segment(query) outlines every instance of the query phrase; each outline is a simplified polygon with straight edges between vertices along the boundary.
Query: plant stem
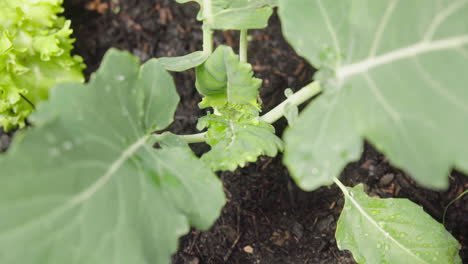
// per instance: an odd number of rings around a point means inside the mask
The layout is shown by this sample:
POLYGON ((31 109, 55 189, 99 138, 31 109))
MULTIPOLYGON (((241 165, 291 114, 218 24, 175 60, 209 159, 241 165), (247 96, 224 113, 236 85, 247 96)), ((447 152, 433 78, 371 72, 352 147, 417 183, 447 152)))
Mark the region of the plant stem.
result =
POLYGON ((284 101, 269 112, 262 116, 261 119, 262 120, 269 123, 273 123, 281 118, 284 114, 284 110, 285 106, 289 103, 297 106, 303 103, 314 96, 321 92, 320 84, 316 81, 309 84, 301 89, 297 92, 292 95, 286 100, 284 101))
MULTIPOLYGON (((193 143, 200 143, 205 142, 205 138, 206 132, 201 133, 186 135, 177 135, 181 138, 186 142, 190 144, 193 143)), ((162 134, 152 134, 153 138, 157 141, 155 142, 159 142, 162 140, 163 136, 162 134)))
POLYGON ((212 7, 211 0, 203 0, 203 12, 206 22, 210 25, 212 25, 213 21, 213 12, 212 7))
POLYGON ((243 62, 247 62, 247 58, 248 42, 248 31, 247 29, 243 29, 241 30, 240 31, 240 36, 239 51, 240 61, 243 62))
POLYGON ((206 131, 202 133, 187 135, 180 135, 180 137, 188 143, 200 143, 205 142, 206 131))
POLYGON ((204 25, 203 28, 203 52, 206 54, 211 54, 213 51, 213 32, 208 26, 204 25))
MULTIPOLYGON (((273 109, 271 111, 260 117, 261 120, 269 123, 273 123, 281 118, 284 114, 284 107, 289 103, 297 106, 303 103, 314 96, 321 92, 321 88, 319 82, 313 82, 308 85, 304 87, 297 92, 292 95, 287 99, 273 109)), ((188 143, 200 143, 205 141, 206 132, 201 133, 188 135, 178 135, 188 143)), ((157 138, 159 135, 156 135, 157 138)))
POLYGON ((211 0, 203 0, 203 11, 204 15, 203 32, 203 51, 207 54, 211 54, 213 51, 213 31, 211 27, 213 21, 213 17, 211 0))
POLYGON ((334 178, 334 180, 335 184, 339 187, 344 194, 345 196, 349 196, 349 192, 347 188, 341 181, 336 178, 334 178))

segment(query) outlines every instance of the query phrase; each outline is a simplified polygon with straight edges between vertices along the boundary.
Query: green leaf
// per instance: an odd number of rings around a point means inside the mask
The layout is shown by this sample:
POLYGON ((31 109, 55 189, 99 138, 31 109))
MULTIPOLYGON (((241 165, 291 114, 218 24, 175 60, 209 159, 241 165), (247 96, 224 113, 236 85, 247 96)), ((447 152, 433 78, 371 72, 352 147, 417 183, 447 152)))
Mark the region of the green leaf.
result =
POLYGON ((184 56, 178 57, 168 57, 158 58, 159 63, 163 65, 165 69, 169 71, 182 72, 200 65, 201 64, 209 57, 209 54, 205 53, 201 51, 197 51, 190 54, 184 56))
POLYGON ((277 0, 208 0, 176 0, 180 3, 186 3, 192 1, 197 2, 201 7, 198 16, 198 20, 203 20, 204 24, 213 29, 228 30, 255 29, 267 27, 269 18, 273 12, 273 7, 277 6, 278 2, 277 0))
POLYGON ((48 102, 42 103, 32 117, 33 127, 16 137, 8 153, 0 157, 0 263, 45 264, 58 264, 69 263, 108 264, 129 263, 140 264, 169 263, 170 255, 176 250, 178 238, 188 232, 190 223, 201 229, 207 229, 218 216, 225 201, 222 185, 215 175, 194 156, 186 144, 182 144, 175 135, 166 135, 159 149, 153 149, 151 139, 151 131, 165 129, 173 120, 173 116, 179 100, 171 77, 156 60, 150 60, 140 68, 137 59, 128 53, 111 50, 105 56, 100 70, 93 75, 89 84, 64 84, 54 89, 48 102))
POLYGON ((278 151, 283 149, 282 141, 276 136, 273 126, 259 119, 260 106, 258 102, 258 90, 261 85, 261 80, 253 77, 253 73, 250 64, 239 61, 238 57, 229 46, 219 46, 206 62, 196 68, 196 88, 204 97, 199 105, 203 108, 213 107, 214 113, 201 118, 198 124, 198 129, 208 128, 207 143, 212 147, 211 151, 205 154, 202 158, 212 170, 234 170, 239 166, 243 167, 248 162, 255 162, 259 155, 276 156, 278 151))
POLYGON ((398 1, 336 0, 281 0, 279 9, 284 33, 297 52, 321 70, 317 76, 324 86, 324 93, 307 107, 295 124, 285 135, 286 146, 285 161, 301 188, 310 190, 332 183, 347 163, 359 159, 364 139, 368 140, 389 158, 392 164, 406 170, 422 185, 434 188, 444 188, 448 186, 448 176, 453 166, 468 173, 468 107, 467 70, 468 66, 468 30, 467 23, 468 1, 453 1, 443 4, 435 0, 398 1))
POLYGON ((381 263, 404 264, 408 263, 435 264, 444 263, 449 264, 462 263, 458 251, 460 247, 457 241, 450 233, 445 230, 444 226, 425 213, 421 207, 406 199, 384 199, 370 198, 364 193, 362 184, 352 188, 348 188, 344 208, 338 221, 336 236, 338 247, 342 250, 349 249, 358 263, 381 263))
POLYGON ((200 66, 196 68, 196 87, 199 92, 205 96, 201 104, 201 108, 212 107, 221 107, 227 104, 244 105, 250 108, 259 108, 257 101, 260 87, 262 82, 260 79, 254 78, 251 65, 247 63, 240 62, 238 56, 233 52, 232 47, 221 45, 214 52, 206 62, 200 66))
POLYGON ((225 117, 212 114, 203 117, 198 121, 209 128, 206 138, 208 143, 212 146, 211 150, 202 156, 201 160, 205 162, 209 167, 216 171, 221 170, 228 170, 233 171, 238 167, 244 167, 247 162, 255 162, 260 155, 264 155, 274 157, 277 155, 279 150, 283 150, 283 143, 275 134, 275 130, 273 126, 263 121, 241 120, 240 121, 228 120, 225 117))

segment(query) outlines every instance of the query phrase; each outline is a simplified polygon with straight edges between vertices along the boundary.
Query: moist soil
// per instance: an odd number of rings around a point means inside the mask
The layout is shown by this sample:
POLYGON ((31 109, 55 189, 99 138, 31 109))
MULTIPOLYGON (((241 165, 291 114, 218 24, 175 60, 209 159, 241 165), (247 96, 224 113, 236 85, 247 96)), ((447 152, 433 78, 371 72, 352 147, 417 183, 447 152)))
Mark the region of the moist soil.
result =
MULTIPOLYGON (((338 250, 334 235, 338 218, 344 203, 343 195, 336 186, 323 187, 313 192, 304 192, 295 185, 282 161, 281 155, 275 158, 262 157, 259 161, 232 172, 218 173, 223 182, 228 201, 216 223, 207 231, 192 229, 190 233, 180 239, 179 251, 172 258, 173 264, 218 264, 223 263, 242 264, 259 263, 263 264, 344 263, 355 263, 350 252, 338 250)), ((145 61, 153 57, 181 56, 202 48, 201 24, 195 19, 198 8, 196 4, 178 4, 173 0, 65 0, 66 16, 71 19, 76 38, 75 53, 83 57, 87 66, 86 77, 97 69, 106 50, 112 47, 127 50, 145 61)), ((407 198, 422 206, 427 213, 442 223, 443 208, 468 187, 468 177, 455 171, 451 173, 449 189, 443 192, 431 191, 418 186, 402 171, 391 166, 385 156, 379 153, 367 143, 364 152, 360 160, 347 166, 340 178, 348 187, 363 183, 369 195, 376 197, 400 197, 407 198)), ((296 54, 282 36, 279 19, 275 14, 270 20, 268 29, 250 31, 249 58, 257 77, 264 80, 260 93, 264 111, 268 111, 285 99, 284 92, 285 88, 296 90, 310 82, 315 71, 308 63, 296 54)), ((194 87, 194 71, 190 70, 183 73, 172 73, 182 100, 169 131, 179 134, 196 133, 196 120, 205 113, 196 106, 201 99, 194 87)), ((460 252, 464 262, 468 264, 468 195, 453 203, 446 216, 445 226, 463 246, 460 252)), ((238 31, 227 31, 215 33, 215 45, 228 44, 238 49, 238 31)), ((0 151, 6 150, 13 134, 0 133, 0 151)), ((198 155, 210 149, 206 144, 195 144, 191 147, 198 155)), ((278 134, 282 134, 287 123, 283 119, 275 124, 278 134)))

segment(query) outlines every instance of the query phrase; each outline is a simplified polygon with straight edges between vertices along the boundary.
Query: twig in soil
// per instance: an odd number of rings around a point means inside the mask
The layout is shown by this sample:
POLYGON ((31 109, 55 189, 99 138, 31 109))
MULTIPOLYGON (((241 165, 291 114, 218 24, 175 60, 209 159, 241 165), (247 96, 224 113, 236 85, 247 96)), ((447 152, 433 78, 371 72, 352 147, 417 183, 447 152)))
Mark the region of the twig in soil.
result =
POLYGON ((238 236, 231 246, 226 254, 223 258, 224 262, 228 262, 227 261, 230 257, 232 253, 234 248, 235 248, 239 241, 242 235, 243 234, 239 234, 238 236))
POLYGON ((446 214, 449 207, 455 202, 461 198, 468 193, 468 190, 466 190, 463 192, 455 198, 455 199, 448 203, 444 210, 443 215, 443 224, 445 225, 446 214))
POLYGON ((186 253, 190 254, 193 254, 193 248, 199 237, 200 236, 200 232, 197 231, 197 233, 196 231, 193 239, 188 249, 189 252, 186 253))

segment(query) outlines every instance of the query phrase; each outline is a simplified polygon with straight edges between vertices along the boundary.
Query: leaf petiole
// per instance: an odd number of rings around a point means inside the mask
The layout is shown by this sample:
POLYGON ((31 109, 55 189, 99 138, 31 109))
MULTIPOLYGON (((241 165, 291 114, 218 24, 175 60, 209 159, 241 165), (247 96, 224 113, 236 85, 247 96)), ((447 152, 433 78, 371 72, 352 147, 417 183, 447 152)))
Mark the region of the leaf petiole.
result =
POLYGON ((240 61, 243 62, 247 62, 247 58, 248 42, 248 31, 247 29, 243 29, 241 30, 240 31, 240 36, 239 51, 240 61))
POLYGON ((321 87, 319 82, 315 81, 302 88, 297 92, 288 97, 287 99, 270 111, 261 117, 261 121, 262 120, 271 124, 275 122, 285 115, 285 108, 288 103, 296 106, 300 105, 315 96, 321 92, 321 87))
POLYGON ((206 54, 210 55, 213 51, 213 30, 206 25, 203 25, 203 52, 206 54))
MULTIPOLYGON (((264 115, 260 117, 260 120, 264 121, 271 124, 275 122, 285 115, 285 107, 289 104, 295 105, 297 106, 305 102, 315 96, 321 92, 321 87, 319 82, 315 81, 302 88, 297 92, 288 97, 288 98, 273 109, 264 115)), ((188 143, 198 143, 205 142, 205 136, 206 132, 201 133, 186 135, 178 135, 188 143)), ((156 134, 155 136, 157 141, 160 135, 156 134)))

